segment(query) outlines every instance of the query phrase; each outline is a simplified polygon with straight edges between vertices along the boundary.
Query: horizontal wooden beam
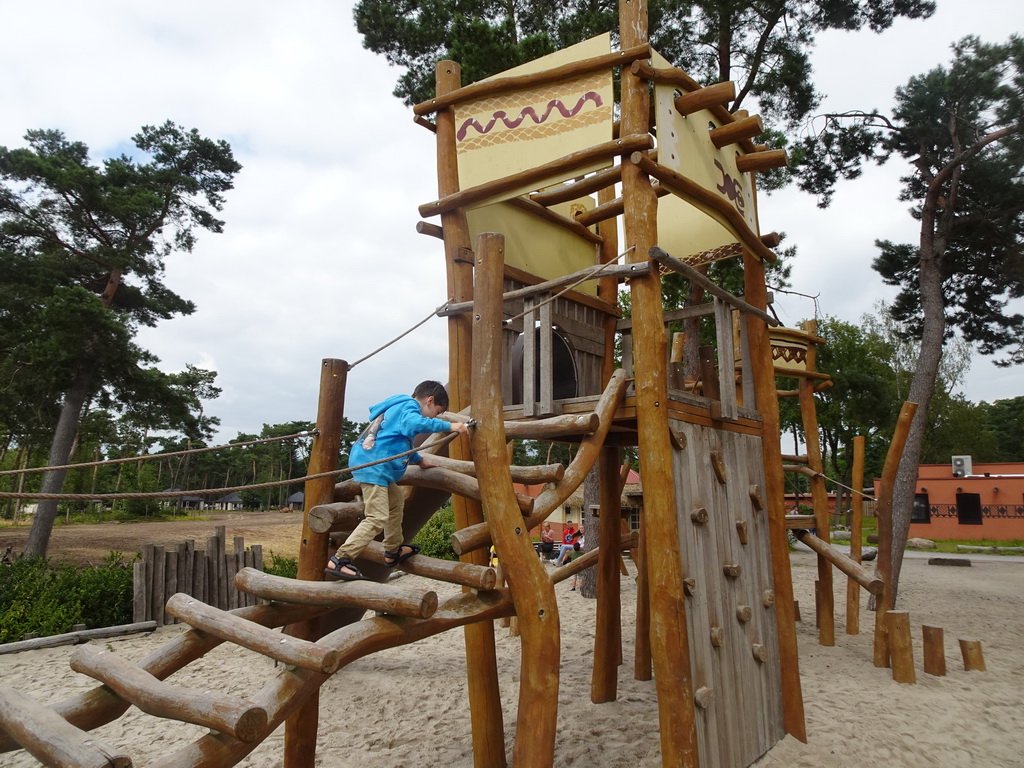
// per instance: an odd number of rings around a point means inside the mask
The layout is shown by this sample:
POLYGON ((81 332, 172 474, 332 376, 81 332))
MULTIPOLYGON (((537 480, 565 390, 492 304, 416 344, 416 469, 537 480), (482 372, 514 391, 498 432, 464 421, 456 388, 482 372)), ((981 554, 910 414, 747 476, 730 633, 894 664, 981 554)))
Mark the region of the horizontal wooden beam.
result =
POLYGON ((457 104, 493 95, 536 87, 569 79, 593 72, 617 66, 626 66, 637 60, 650 57, 650 45, 644 44, 627 49, 573 62, 538 72, 521 75, 501 77, 477 82, 456 89, 445 94, 414 105, 413 112, 416 117, 427 115, 457 104))
POLYGON ((722 288, 689 265, 671 256, 659 247, 655 246, 650 249, 650 256, 659 263, 681 274, 689 280, 699 285, 710 294, 732 306, 742 311, 753 315, 771 325, 780 325, 775 318, 722 288))
POLYGON ((679 173, 651 160, 642 153, 636 152, 631 155, 630 160, 646 173, 655 178, 678 195, 688 200, 728 227, 738 239, 758 258, 765 262, 774 263, 777 257, 760 239, 743 217, 728 201, 679 173))
MULTIPOLYGON (((593 280, 612 278, 620 279, 632 278, 649 274, 651 267, 646 261, 633 264, 617 265, 609 265, 597 272, 594 266, 533 285, 513 290, 503 294, 502 301, 507 302, 522 299, 544 293, 555 291, 565 286, 576 283, 591 274, 593 280)), ((437 316, 445 317, 472 311, 473 305, 472 301, 447 304, 437 312, 437 316)))
POLYGON ((648 135, 634 135, 603 143, 570 154, 541 165, 457 192, 435 201, 418 206, 419 215, 426 217, 439 215, 484 201, 523 187, 542 183, 546 180, 613 157, 651 148, 652 138, 648 135))
POLYGON ((879 578, 868 572, 858 563, 805 529, 794 529, 794 535, 800 541, 834 565, 841 571, 856 582, 871 594, 876 595, 881 594, 884 588, 884 582, 879 578))

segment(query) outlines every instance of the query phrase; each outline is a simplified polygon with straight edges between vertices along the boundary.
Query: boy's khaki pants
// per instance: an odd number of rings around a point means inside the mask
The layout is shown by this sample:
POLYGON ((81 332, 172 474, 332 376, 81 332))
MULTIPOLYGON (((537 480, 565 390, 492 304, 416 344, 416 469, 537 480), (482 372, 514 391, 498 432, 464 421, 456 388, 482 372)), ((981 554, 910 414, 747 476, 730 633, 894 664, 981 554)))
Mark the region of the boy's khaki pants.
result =
POLYGON ((338 550, 337 555, 342 558, 354 560, 370 542, 383 530, 385 534, 383 543, 385 552, 397 552, 403 543, 404 491, 397 485, 380 486, 361 483, 364 506, 364 520, 356 527, 338 550))

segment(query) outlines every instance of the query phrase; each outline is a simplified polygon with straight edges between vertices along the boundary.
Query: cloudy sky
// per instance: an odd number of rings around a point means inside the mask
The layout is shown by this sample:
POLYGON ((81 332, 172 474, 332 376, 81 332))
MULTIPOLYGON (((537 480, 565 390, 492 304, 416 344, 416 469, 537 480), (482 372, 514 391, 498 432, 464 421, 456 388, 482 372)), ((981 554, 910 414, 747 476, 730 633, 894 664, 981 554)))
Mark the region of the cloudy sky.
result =
MULTIPOLYGON (((181 370, 188 362, 216 370, 223 394, 208 410, 222 419, 219 441, 261 430, 261 425, 315 419, 320 361, 330 356, 355 361, 427 317, 446 297, 443 258, 439 241, 415 233, 418 205, 436 198, 432 134, 412 122, 411 112, 390 94, 399 72, 361 46, 348 1, 304 0, 287 4, 257 0, 179 0, 173 4, 118 0, 78 3, 37 0, 6 5, 2 16, 6 34, 0 53, 0 146, 22 146, 26 128, 57 128, 90 146, 95 160, 126 150, 126 141, 142 126, 172 121, 230 143, 243 167, 222 215, 228 224, 223 235, 202 234, 193 253, 173 255, 167 262, 167 284, 198 305, 197 313, 142 332, 140 343, 160 356, 164 370, 181 370)), ((876 238, 915 242, 914 224, 897 198, 901 168, 895 163, 842 186, 828 211, 817 210, 812 199, 792 190, 761 200, 761 230, 785 231, 801 251, 793 272, 793 290, 818 297, 819 312, 853 321, 870 310, 875 298, 893 295, 870 268, 876 238)), ((829 110, 888 106, 895 86, 947 60, 949 43, 968 33, 995 43, 1024 28, 1024 8, 1018 0, 940 0, 937 15, 927 22, 901 22, 884 35, 835 33, 822 35, 814 64, 829 110)), ((355 367, 349 375, 345 415, 362 421, 370 404, 426 378, 447 378, 445 322, 435 318, 385 352, 355 367)), ((1020 369, 1000 370, 984 360, 976 363, 964 392, 973 401, 1024 395, 1020 369)), ((779 296, 777 312, 790 325, 815 313, 812 299, 779 296)))

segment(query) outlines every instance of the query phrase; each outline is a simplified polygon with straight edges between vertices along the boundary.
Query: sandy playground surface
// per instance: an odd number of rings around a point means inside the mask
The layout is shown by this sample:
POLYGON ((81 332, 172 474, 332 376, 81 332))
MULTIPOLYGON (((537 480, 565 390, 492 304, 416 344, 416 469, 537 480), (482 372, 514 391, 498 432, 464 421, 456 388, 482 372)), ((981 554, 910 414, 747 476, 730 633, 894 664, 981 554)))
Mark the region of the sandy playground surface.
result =
MULTIPOLYGON (((846 768, 910 766, 924 768, 1020 768, 1024 763, 1024 567, 1016 563, 975 563, 971 568, 930 566, 923 559, 905 562, 900 609, 910 611, 917 668, 917 685, 893 683, 889 670, 872 666, 872 619, 862 608, 861 635, 847 636, 841 615, 845 605, 845 580, 836 579, 837 644, 830 648, 818 646, 811 610, 815 567, 810 554, 793 553, 794 586, 805 619, 798 627, 801 672, 809 738, 808 745, 787 737, 756 763, 757 768, 846 768), (922 673, 921 624, 944 627, 948 676, 935 677, 922 673), (961 636, 982 640, 987 672, 964 672, 957 641, 961 636)), ((457 631, 360 659, 335 676, 322 689, 317 765, 327 768, 411 768, 415 766, 472 767, 465 684, 462 632, 457 631)), ((563 658, 556 765, 592 768, 660 767, 654 682, 636 682, 632 675, 633 579, 622 578, 625 664, 620 668, 617 702, 597 706, 589 701, 595 603, 571 591, 568 580, 557 585, 563 628, 563 658)), ((0 656, 0 681, 47 703, 96 684, 68 667, 72 646, 0 656)), ((201 736, 202 728, 157 720, 132 708, 124 717, 95 731, 102 739, 126 750, 140 767, 201 736)), ((260 688, 274 663, 247 651, 223 646, 170 679, 177 684, 244 695, 260 688)), ((511 755, 519 665, 519 640, 498 628, 497 641, 505 716, 507 754, 511 755)), ((180 625, 125 639, 95 641, 134 661, 185 629, 180 625)), ((261 768, 282 764, 283 726, 239 764, 261 768)), ((38 765, 26 752, 0 754, 0 767, 38 765)), ((401 580, 411 585, 420 579, 405 575, 401 580)))

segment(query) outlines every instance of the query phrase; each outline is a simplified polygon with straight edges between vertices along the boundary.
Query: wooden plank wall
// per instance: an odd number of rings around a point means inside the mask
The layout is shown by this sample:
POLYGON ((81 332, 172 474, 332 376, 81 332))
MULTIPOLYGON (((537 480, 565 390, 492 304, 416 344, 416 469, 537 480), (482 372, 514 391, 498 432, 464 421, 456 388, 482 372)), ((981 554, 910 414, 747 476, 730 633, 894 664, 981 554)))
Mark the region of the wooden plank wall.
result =
POLYGON ((671 424, 686 436, 686 447, 675 451, 674 465, 684 578, 693 580, 692 594, 687 598, 687 618, 694 692, 711 704, 696 707, 700 764, 706 768, 746 768, 784 736, 783 730, 777 631, 766 510, 758 511, 750 496, 751 486, 764 487, 759 436, 674 420, 671 424))
POLYGON ((168 599, 175 593, 185 593, 218 609, 227 610, 255 604, 256 598, 234 588, 234 577, 242 568, 249 567, 262 571, 264 567, 261 544, 246 549, 243 536, 234 537, 231 552, 227 551, 225 525, 216 528, 216 535, 207 539, 205 550, 197 550, 193 540, 182 542, 172 549, 153 545, 143 546, 142 559, 134 564, 133 585, 133 622, 154 621, 160 626, 178 622, 163 609, 168 599))

